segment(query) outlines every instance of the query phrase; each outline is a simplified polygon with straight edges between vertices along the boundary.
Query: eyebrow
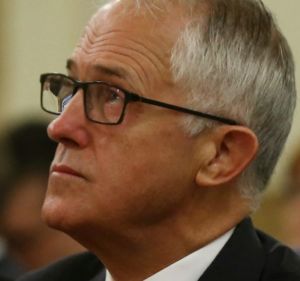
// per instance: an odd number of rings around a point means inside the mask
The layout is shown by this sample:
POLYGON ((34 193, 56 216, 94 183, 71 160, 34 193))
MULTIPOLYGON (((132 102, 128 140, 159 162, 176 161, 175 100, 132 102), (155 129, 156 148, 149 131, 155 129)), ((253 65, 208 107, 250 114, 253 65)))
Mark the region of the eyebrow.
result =
MULTIPOLYGON (((122 79, 126 79, 129 75, 129 74, 124 68, 113 66, 114 67, 109 66, 105 66, 101 64, 94 64, 96 65, 92 65, 92 66, 95 70, 104 74, 108 76, 115 76, 122 79)), ((67 70, 72 71, 72 67, 75 66, 76 66, 76 62, 74 60, 70 59, 68 59, 66 63, 66 66, 67 70)))

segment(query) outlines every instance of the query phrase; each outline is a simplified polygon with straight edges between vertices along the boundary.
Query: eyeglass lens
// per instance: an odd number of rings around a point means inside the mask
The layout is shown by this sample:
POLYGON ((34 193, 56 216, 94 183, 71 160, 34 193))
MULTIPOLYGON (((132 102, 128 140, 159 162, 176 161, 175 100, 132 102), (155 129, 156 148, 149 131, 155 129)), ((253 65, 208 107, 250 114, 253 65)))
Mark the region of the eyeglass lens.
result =
POLYGON ((84 90, 84 102, 86 114, 89 119, 98 122, 111 124, 119 122, 122 115, 125 102, 125 93, 121 90, 112 86, 102 82, 78 83, 67 77, 60 75, 50 74, 45 77, 42 87, 42 105, 47 111, 58 114, 62 113, 80 87, 84 90))

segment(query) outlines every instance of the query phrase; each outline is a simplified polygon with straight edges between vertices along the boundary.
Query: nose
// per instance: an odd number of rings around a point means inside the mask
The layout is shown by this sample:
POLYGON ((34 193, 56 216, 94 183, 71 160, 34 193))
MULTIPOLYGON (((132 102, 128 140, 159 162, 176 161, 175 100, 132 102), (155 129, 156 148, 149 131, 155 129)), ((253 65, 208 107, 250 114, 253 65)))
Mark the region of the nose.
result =
POLYGON ((73 146, 81 148, 85 147, 89 141, 89 136, 87 130, 88 121, 85 116, 83 102, 83 94, 81 89, 72 99, 61 114, 54 120, 49 124, 47 132, 49 137, 53 140, 59 143, 62 143, 67 146, 73 146))

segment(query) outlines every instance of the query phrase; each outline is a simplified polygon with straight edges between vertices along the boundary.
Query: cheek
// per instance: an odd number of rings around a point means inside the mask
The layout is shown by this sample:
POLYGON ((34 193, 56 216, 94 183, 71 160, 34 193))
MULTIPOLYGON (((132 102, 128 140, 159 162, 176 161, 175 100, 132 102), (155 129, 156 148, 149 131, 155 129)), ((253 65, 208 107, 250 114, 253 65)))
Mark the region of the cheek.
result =
POLYGON ((134 138, 118 140, 106 145, 106 149, 100 149, 94 154, 99 157, 95 158, 95 163, 98 163, 98 173, 96 182, 100 183, 104 181, 112 188, 117 189, 121 186, 125 191, 139 185, 139 189, 143 190, 143 185, 153 182, 154 178, 167 177, 168 171, 173 168, 172 160, 173 160, 177 157, 175 153, 171 151, 170 145, 163 144, 163 142, 157 143, 156 141, 139 137, 134 137, 134 138))
POLYGON ((84 150, 70 150, 61 154, 62 159, 71 159, 80 164, 89 175, 89 181, 75 181, 50 178, 48 191, 43 208, 43 218, 51 226, 67 232, 87 226, 91 229, 101 227, 118 229, 125 224, 132 226, 144 223, 152 223, 180 210, 180 205, 188 196, 193 180, 191 167, 189 167, 191 154, 191 144, 179 134, 169 132, 158 128, 157 130, 138 129, 134 131, 110 135, 106 132, 104 139, 99 133, 92 147, 84 150))
POLYGON ((187 152, 184 152, 180 144, 174 141, 166 141, 170 137, 165 135, 159 139, 154 136, 145 139, 136 137, 134 143, 128 140, 108 148, 100 153, 102 160, 97 163, 102 163, 102 167, 99 167, 98 180, 94 181, 99 183, 98 189, 99 193, 96 202, 105 201, 110 203, 110 212, 118 212, 132 216, 144 216, 150 218, 156 217, 155 210, 161 210, 169 211, 176 206, 177 207, 179 201, 184 199, 187 192, 187 186, 190 186, 191 175, 187 166, 188 161, 187 152))

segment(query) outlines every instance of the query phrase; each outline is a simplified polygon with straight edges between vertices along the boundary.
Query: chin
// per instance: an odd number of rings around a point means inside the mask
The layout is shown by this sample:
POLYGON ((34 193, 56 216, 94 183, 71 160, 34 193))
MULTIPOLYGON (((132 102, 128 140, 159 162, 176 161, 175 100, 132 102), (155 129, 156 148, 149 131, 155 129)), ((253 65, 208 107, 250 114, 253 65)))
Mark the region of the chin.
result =
POLYGON ((50 227, 64 232, 67 233, 74 231, 76 228, 80 227, 80 223, 78 219, 72 210, 71 206, 70 206, 61 200, 60 199, 46 198, 42 207, 42 211, 41 213, 43 221, 50 227))

